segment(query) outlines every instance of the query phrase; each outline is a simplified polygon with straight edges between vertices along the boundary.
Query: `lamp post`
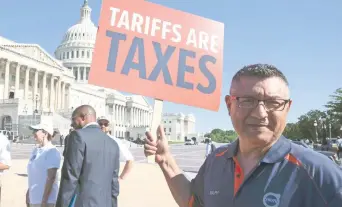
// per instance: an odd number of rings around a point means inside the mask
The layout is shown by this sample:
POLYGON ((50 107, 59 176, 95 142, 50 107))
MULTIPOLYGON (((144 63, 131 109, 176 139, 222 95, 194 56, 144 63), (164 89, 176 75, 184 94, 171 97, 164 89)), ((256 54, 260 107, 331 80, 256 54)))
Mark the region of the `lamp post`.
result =
POLYGON ((329 123, 329 137, 331 140, 331 123, 329 123))
POLYGON ((318 141, 318 137, 317 126, 317 122, 315 119, 313 126, 314 125, 315 129, 315 133, 316 143, 318 141))

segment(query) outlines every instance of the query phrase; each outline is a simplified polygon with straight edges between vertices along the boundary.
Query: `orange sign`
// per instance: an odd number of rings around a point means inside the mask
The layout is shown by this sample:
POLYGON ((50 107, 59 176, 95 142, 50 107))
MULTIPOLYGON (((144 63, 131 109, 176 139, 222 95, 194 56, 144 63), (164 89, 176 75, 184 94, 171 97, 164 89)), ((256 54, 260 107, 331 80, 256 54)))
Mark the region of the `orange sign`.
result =
POLYGON ((219 107, 221 91, 223 66, 223 52, 224 24, 211 20, 144 1, 114 0, 103 0, 94 54, 88 83, 104 87, 169 101, 217 111, 219 107))

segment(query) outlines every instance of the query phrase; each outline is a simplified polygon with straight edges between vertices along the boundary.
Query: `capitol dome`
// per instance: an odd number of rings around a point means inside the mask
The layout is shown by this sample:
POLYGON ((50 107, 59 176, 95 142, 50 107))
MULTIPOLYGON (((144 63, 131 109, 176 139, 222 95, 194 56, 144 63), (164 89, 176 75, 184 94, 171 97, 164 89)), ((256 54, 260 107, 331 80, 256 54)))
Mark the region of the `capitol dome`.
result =
POLYGON ((75 75, 75 81, 85 83, 88 81, 88 76, 92 59, 93 54, 93 50, 95 45, 97 30, 97 26, 92 22, 91 17, 91 9, 88 4, 88 0, 84 0, 83 6, 81 7, 80 18, 79 22, 68 29, 62 40, 61 44, 58 47, 55 52, 55 55, 58 60, 62 61, 63 65, 73 71, 74 77, 75 75))

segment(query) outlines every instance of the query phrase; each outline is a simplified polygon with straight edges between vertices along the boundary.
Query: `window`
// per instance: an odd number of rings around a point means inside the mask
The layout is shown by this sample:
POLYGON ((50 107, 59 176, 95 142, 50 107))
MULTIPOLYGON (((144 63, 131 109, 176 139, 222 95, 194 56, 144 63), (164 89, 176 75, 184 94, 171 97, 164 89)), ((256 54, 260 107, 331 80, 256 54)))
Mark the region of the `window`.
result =
POLYGON ((71 58, 74 58, 74 51, 72 51, 71 54, 71 58))
POLYGON ((76 58, 79 58, 79 51, 76 51, 76 58))
POLYGON ((171 133, 171 128, 169 128, 169 132, 171 133))
POLYGON ((171 123, 171 121, 168 122, 171 123))
POLYGON ((90 58, 90 53, 91 52, 87 51, 87 58, 90 58))
POLYGON ((85 54, 85 52, 83 50, 82 53, 81 57, 84 58, 85 54))
POLYGON ((166 132, 166 128, 164 128, 164 132, 166 132))

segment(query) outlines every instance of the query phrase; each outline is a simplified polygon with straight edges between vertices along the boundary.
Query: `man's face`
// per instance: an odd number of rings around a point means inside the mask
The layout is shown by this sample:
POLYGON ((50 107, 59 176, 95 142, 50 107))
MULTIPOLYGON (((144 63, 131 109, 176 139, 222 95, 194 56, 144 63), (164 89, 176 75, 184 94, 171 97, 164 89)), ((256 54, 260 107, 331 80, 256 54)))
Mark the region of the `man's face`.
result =
POLYGON ((98 123, 102 131, 106 133, 109 131, 109 121, 107 120, 99 120, 98 123))
POLYGON ((73 114, 72 118, 72 122, 71 126, 75 129, 79 129, 83 128, 84 125, 85 127, 85 117, 79 114, 73 114))
POLYGON ((291 103, 289 100, 289 90, 287 85, 282 79, 275 77, 263 79, 252 77, 241 77, 240 80, 232 82, 231 95, 226 97, 225 99, 234 128, 241 139, 247 139, 253 143, 269 143, 279 138, 285 128, 287 116, 291 103))

